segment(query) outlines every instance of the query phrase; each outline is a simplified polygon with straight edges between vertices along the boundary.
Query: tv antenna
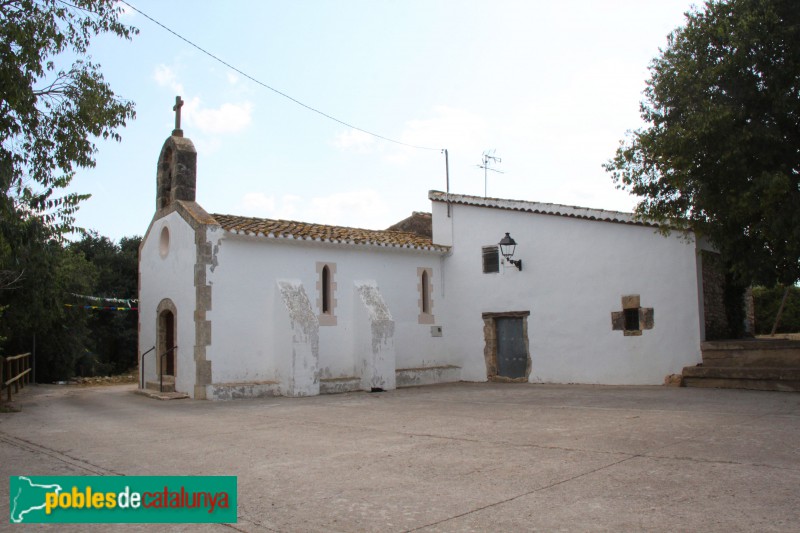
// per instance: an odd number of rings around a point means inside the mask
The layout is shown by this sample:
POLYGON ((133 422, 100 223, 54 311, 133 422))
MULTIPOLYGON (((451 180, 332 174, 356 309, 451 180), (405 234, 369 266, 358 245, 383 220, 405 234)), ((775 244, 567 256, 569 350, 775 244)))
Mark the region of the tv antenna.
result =
POLYGON ((487 192, 488 190, 488 179, 487 172, 490 170, 501 174, 505 172, 489 167, 490 163, 502 163, 502 158, 494 156, 496 149, 492 149, 483 152, 482 159, 482 164, 476 165, 480 168, 484 169, 484 174, 485 188, 484 197, 487 198, 488 196, 487 192))

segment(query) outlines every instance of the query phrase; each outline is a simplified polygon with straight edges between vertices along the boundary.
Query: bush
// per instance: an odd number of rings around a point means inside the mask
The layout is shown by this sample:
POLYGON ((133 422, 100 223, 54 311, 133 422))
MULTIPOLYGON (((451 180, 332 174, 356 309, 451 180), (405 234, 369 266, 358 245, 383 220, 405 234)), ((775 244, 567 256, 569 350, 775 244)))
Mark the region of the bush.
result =
MULTIPOLYGON (((753 292, 755 308, 756 328, 756 334, 770 334, 784 291, 784 287, 777 286, 772 288, 758 287, 754 288, 753 292)), ((800 332, 800 287, 795 286, 790 289, 776 333, 793 333, 800 332)))

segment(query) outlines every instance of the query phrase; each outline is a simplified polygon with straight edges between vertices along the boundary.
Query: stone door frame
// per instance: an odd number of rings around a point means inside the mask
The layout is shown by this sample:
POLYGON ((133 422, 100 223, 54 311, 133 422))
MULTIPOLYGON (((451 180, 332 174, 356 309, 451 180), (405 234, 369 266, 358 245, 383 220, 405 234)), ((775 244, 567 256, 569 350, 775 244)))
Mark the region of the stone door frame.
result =
POLYGON ((485 342, 484 353, 488 380, 496 382, 528 382, 532 367, 528 331, 528 321, 527 319, 530 315, 530 311, 509 311, 505 312, 486 312, 481 314, 484 322, 484 338, 485 342), (495 320, 499 318, 522 318, 522 329, 526 351, 527 361, 525 376, 514 379, 497 375, 497 324, 495 320))
POLYGON ((167 336, 166 317, 167 313, 172 314, 172 345, 176 347, 178 335, 177 310, 171 299, 164 299, 159 304, 156 315, 157 325, 157 368, 160 375, 162 368, 162 361, 165 366, 164 371, 164 375, 168 375, 167 371, 170 365, 167 360, 171 358, 173 372, 172 376, 177 376, 177 368, 178 364, 177 355, 177 348, 165 357, 162 356, 168 348, 167 336))

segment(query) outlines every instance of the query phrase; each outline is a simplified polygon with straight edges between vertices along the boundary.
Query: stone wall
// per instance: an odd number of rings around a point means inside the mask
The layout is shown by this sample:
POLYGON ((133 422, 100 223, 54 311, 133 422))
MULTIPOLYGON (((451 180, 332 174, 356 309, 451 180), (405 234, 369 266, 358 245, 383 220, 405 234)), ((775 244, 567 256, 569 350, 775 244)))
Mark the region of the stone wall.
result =
POLYGON ((748 287, 745 292, 744 296, 745 318, 745 336, 750 337, 755 336, 755 309, 754 296, 752 287, 748 287))
POLYGON ((713 340, 727 338, 729 329, 725 305, 725 287, 726 281, 724 264, 720 254, 704 250, 702 253, 703 302, 705 322, 706 340, 713 340))
POLYGON ((720 254, 703 250, 702 260, 703 288, 706 340, 715 340, 726 339, 744 336, 753 336, 755 332, 754 325, 755 321, 752 289, 742 287, 726 277, 725 265, 720 254))

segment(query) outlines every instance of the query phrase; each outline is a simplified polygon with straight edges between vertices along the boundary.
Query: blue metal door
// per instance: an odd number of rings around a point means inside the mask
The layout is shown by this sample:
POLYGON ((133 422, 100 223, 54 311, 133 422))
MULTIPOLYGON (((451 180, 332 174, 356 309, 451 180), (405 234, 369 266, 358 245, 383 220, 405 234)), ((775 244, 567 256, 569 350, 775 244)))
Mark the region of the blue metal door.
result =
POLYGON ((525 340, 523 333, 522 317, 495 318, 497 345, 497 371, 499 377, 516 378, 526 377, 528 359, 525 340))

